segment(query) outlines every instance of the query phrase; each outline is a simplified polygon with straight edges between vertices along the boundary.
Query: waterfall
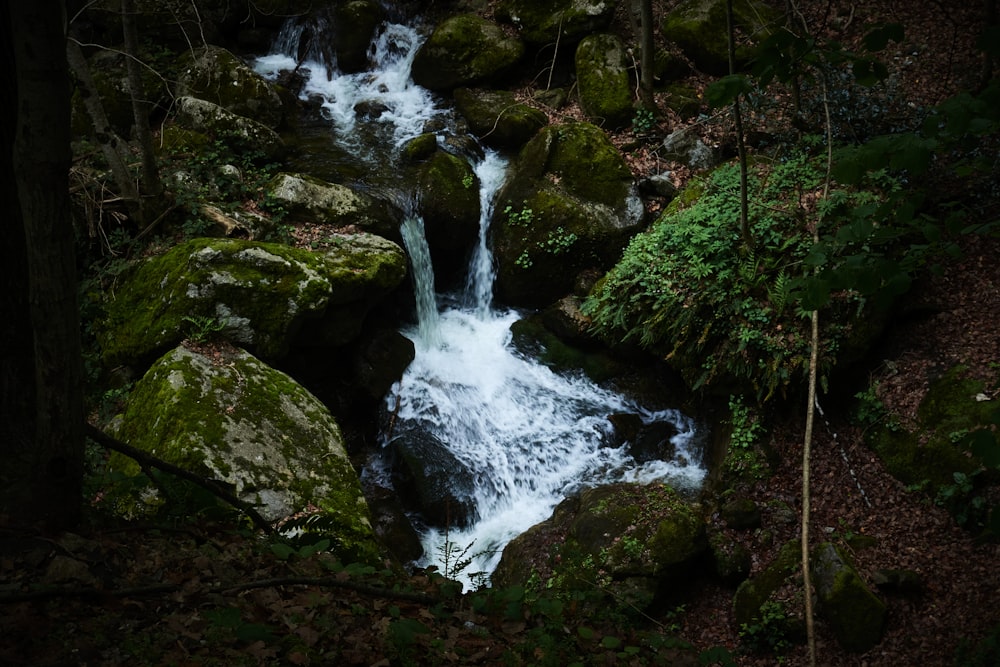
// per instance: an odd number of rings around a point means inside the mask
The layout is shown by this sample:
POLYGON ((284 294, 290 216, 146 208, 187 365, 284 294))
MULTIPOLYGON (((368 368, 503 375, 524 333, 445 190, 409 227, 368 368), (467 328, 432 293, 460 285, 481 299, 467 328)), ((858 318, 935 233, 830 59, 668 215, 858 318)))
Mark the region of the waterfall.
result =
MULTIPOLYGON (((418 305, 419 322, 403 333, 416 341, 415 359, 390 394, 386 405, 397 406, 394 437, 405 438, 418 431, 446 444, 454 460, 456 484, 460 475, 471 488, 474 521, 466 527, 425 526, 423 533, 424 566, 433 565, 469 586, 476 585, 497 566, 503 547, 516 535, 547 518, 560 499, 584 486, 617 481, 649 482, 667 479, 677 487, 699 486, 705 470, 687 461, 699 462, 694 421, 675 410, 650 410, 579 375, 560 374, 518 352, 512 344, 511 325, 522 317, 519 312, 492 308, 494 269, 488 243, 488 224, 493 215, 494 197, 503 182, 506 162, 490 151, 475 168, 481 184, 481 217, 479 239, 470 264, 467 283, 460 298, 441 300, 450 306, 432 314, 418 305), (611 446, 613 429, 609 417, 616 414, 637 414, 644 424, 667 422, 677 427, 672 442, 678 454, 674 460, 638 463, 626 446, 611 446), (459 555, 473 562, 460 573, 449 569, 459 555), (422 320, 429 315, 434 325, 422 320)), ((433 289, 432 271, 414 272, 418 293, 433 289)), ((413 233, 422 230, 422 225, 407 225, 413 233)))
POLYGON ((440 324, 437 300, 434 288, 434 277, 430 251, 425 237, 423 219, 415 215, 408 215, 400 227, 401 234, 409 260, 413 279, 415 301, 418 326, 416 338, 420 345, 434 347, 441 345, 440 324))
MULTIPOLYGON (((418 320, 402 332, 415 342, 415 358, 386 398, 387 411, 393 414, 393 429, 382 436, 383 452, 407 438, 441 445, 441 463, 469 508, 467 521, 447 527, 433 526, 415 516, 422 533, 425 555, 419 566, 435 566, 471 587, 494 570, 504 546, 514 537, 549 517, 557 502, 585 486, 622 481, 648 482, 665 481, 677 487, 697 487, 704 477, 694 421, 673 409, 650 409, 579 374, 559 373, 518 351, 512 342, 511 327, 523 314, 493 307, 492 298, 495 271, 488 241, 495 197, 505 178, 506 159, 491 150, 473 166, 481 186, 480 231, 464 288, 459 294, 435 295, 433 271, 420 217, 409 215, 400 229, 412 266, 418 320), (670 461, 648 456, 638 461, 627 443, 615 436, 612 415, 632 415, 645 426, 671 425, 669 441, 677 453, 670 461), (446 562, 462 553, 473 562, 462 572, 454 572, 446 562)), ((331 122, 333 142, 350 148, 355 159, 365 161, 372 177, 392 184, 399 145, 424 131, 430 120, 448 121, 452 113, 409 79, 409 68, 420 39, 417 29, 389 23, 380 31, 375 44, 372 71, 360 74, 338 74, 334 64, 307 61, 308 80, 302 95, 321 97, 324 116, 331 122)), ((257 60, 257 70, 271 77, 282 68, 294 67, 295 35, 283 35, 283 51, 257 60)), ((383 469, 388 459, 375 456, 364 474, 390 483, 383 469)), ((413 199, 416 193, 399 193, 398 200, 413 199)), ((439 134, 453 131, 445 121, 439 134)))

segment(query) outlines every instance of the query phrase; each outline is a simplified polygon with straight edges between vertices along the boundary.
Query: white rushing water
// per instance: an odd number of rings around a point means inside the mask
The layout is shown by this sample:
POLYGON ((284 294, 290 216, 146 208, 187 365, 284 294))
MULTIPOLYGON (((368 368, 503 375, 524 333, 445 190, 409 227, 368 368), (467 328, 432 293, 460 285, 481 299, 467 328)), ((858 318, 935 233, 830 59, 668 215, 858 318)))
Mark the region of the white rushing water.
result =
MULTIPOLYGON (((436 296, 429 254, 420 217, 410 216, 400 228, 414 274, 418 321, 403 332, 415 342, 415 358, 387 398, 388 411, 394 414, 394 434, 425 432, 444 444, 473 487, 473 520, 464 528, 423 528, 424 566, 433 565, 471 586, 477 573, 492 573, 506 544, 514 537, 549 516, 557 502, 583 486, 620 481, 666 481, 678 487, 698 487, 703 477, 693 421, 676 410, 652 411, 585 378, 582 374, 561 374, 519 353, 512 344, 511 326, 522 314, 493 307, 492 298, 494 274, 487 234, 496 194, 503 183, 507 163, 495 153, 488 150, 475 166, 481 186, 480 238, 470 263, 468 281, 461 294, 436 296), (666 420, 677 427, 675 460, 636 463, 626 446, 612 446, 610 415, 636 414, 647 424, 666 420), (474 562, 457 574, 441 560, 447 551, 466 549, 474 562)), ((394 149, 423 132, 429 120, 446 115, 429 92, 411 83, 408 69, 420 40, 417 30, 407 26, 387 25, 375 43, 372 72, 344 75, 312 53, 300 67, 309 74, 303 96, 321 95, 323 112, 332 124, 335 142, 384 141, 394 149), (364 121, 376 129, 359 128, 358 104, 374 105, 383 112, 364 121)), ((258 60, 257 70, 271 76, 298 63, 288 54, 297 52, 296 35, 287 33, 277 53, 258 60)), ((359 143, 354 147, 360 159, 386 160, 359 143)), ((416 193, 400 193, 400 200, 412 199, 416 193)))
MULTIPOLYGON (((694 488, 701 483, 705 470, 688 462, 701 460, 695 448, 695 424, 676 410, 651 411, 576 374, 564 375, 518 353, 511 342, 511 325, 522 316, 517 312, 492 308, 492 263, 486 240, 493 195, 501 183, 505 163, 492 153, 476 169, 482 183, 483 217, 478 251, 471 262, 468 285, 460 302, 436 314, 432 331, 424 321, 403 332, 415 341, 416 357, 388 399, 393 408, 397 403, 396 430, 419 428, 443 441, 474 484, 475 521, 467 528, 426 528, 423 539, 425 555, 422 565, 436 565, 443 572, 451 568, 443 559, 459 550, 474 562, 454 576, 468 586, 478 582, 477 573, 492 573, 506 544, 514 537, 549 516, 556 503, 583 486, 620 481, 668 481, 678 487, 694 488), (675 460, 637 464, 625 447, 607 446, 612 429, 609 415, 638 414, 644 423, 669 421, 679 429, 673 440, 678 455, 675 460)), ((417 284, 433 284, 432 266, 417 263, 420 253, 410 254, 417 284)))

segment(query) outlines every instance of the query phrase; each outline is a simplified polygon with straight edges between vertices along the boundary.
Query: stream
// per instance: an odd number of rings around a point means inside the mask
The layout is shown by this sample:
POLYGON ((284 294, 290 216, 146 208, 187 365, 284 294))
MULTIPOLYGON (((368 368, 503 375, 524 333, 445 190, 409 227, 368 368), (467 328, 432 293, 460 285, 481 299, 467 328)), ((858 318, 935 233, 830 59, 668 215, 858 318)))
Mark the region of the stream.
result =
MULTIPOLYGON (((401 229, 414 278, 416 309, 414 320, 401 331, 414 342, 416 357, 386 398, 386 412, 393 415, 392 426, 384 428, 380 442, 386 453, 402 439, 421 438, 441 446, 444 464, 454 471, 454 496, 467 506, 467 519, 446 527, 429 525, 415 510, 411 517, 421 534, 425 553, 418 567, 433 566, 470 588, 484 583, 499 561, 504 545, 531 526, 546 519, 560 500, 586 486, 623 481, 645 482, 664 481, 678 488, 698 488, 705 474, 695 420, 674 409, 651 410, 586 378, 582 373, 561 373, 520 352, 512 341, 511 325, 528 314, 493 305, 494 274, 488 238, 495 196, 506 176, 508 158, 487 149, 472 161, 481 185, 481 228, 464 288, 454 293, 436 294, 430 257, 419 216, 408 216, 401 229), (669 460, 636 460, 628 443, 617 442, 611 416, 636 414, 644 425, 668 424, 675 456, 669 460), (454 565, 458 557, 471 561, 458 571, 454 565)), ((441 127, 438 142, 444 147, 452 111, 428 91, 412 83, 408 69, 422 36, 416 27, 389 22, 373 43, 372 70, 358 74, 339 74, 334 63, 306 59, 300 69, 309 76, 302 95, 322 98, 321 113, 331 126, 331 142, 367 163, 372 178, 389 184, 400 148, 432 123, 441 127), (379 116, 357 115, 358 105, 382 110, 379 116)), ((297 41, 294 24, 289 24, 271 54, 257 60, 256 69, 267 77, 296 66, 297 41)), ((391 486, 389 456, 374 456, 363 475, 391 486)), ((400 193, 396 200, 412 201, 416 193, 400 193)))

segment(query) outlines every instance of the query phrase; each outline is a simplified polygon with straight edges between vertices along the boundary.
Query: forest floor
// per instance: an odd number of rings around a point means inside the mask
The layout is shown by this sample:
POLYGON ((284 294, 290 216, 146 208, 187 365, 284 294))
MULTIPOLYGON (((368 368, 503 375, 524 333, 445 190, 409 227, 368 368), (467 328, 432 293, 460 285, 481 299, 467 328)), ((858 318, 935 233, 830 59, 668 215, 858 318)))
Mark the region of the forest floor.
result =
MULTIPOLYGON (((638 622, 631 632, 573 612, 504 607, 504 600, 460 595, 439 577, 344 567, 322 554, 291 552, 272 541, 205 521, 149 526, 96 517, 76 534, 49 536, 0 531, 0 665, 234 665, 569 664, 575 656, 583 664, 698 664, 693 655, 668 644, 633 654, 622 648, 641 641, 640 624, 677 635, 701 649, 727 647, 738 665, 806 665, 806 647, 792 644, 781 656, 745 653, 732 616, 732 589, 708 585, 682 610, 638 622)), ((880 356, 863 369, 857 386, 834 386, 820 400, 826 412, 813 441, 811 532, 815 540, 844 540, 848 534, 873 537, 871 546, 851 552, 861 575, 870 581, 876 569, 913 570, 924 582, 917 595, 884 595, 889 611, 886 636, 872 651, 858 655, 842 651, 822 621, 817 626, 819 664, 833 666, 951 665, 962 642, 978 642, 1000 623, 1000 544, 977 541, 925 495, 893 478, 866 444, 864 430, 851 419, 851 396, 876 383, 884 408, 904 424, 911 423, 931 381, 960 363, 990 392, 997 392, 1000 380, 1000 239, 972 236, 963 239, 963 256, 917 282, 907 298, 926 315, 896 322, 887 332, 880 356)), ((970 85, 982 66, 972 46, 983 3, 915 3, 881 0, 854 5, 832 1, 801 4, 811 25, 856 36, 849 28, 879 18, 904 23, 908 48, 893 55, 898 84, 914 106, 933 104, 970 85)), ((779 545, 798 536, 798 518, 776 510, 776 502, 799 509, 804 410, 789 404, 770 430, 769 443, 781 464, 750 492, 764 509, 761 530, 733 535, 752 549, 755 571, 766 565, 779 545)), ((631 152, 637 174, 660 168, 654 152, 631 152)))

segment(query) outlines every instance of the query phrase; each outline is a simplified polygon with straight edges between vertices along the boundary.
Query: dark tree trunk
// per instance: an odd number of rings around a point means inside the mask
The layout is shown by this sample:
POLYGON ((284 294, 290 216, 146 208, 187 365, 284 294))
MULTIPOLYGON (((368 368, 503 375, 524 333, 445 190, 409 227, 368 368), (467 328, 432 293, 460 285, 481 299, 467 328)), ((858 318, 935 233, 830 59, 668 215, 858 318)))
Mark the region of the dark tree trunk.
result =
POLYGON ((0 441, 5 471, 1 513, 7 522, 58 529, 75 524, 80 514, 83 447, 82 367, 74 258, 74 235, 69 213, 68 172, 70 164, 69 83, 66 60, 65 14, 62 0, 33 0, 29 2, 12 2, 4 10, 4 41, 15 84, 4 92, 14 106, 5 110, 3 141, 13 149, 2 155, 5 175, 16 185, 16 194, 8 200, 3 251, 4 277, 12 278, 2 303, 5 333, 11 335, 4 345, 3 396, 4 433, 13 435, 0 441), (20 356, 8 359, 9 352, 20 356))
POLYGON ((640 87, 640 93, 643 106, 650 111, 655 110, 654 85, 654 67, 655 55, 654 32, 654 22, 652 0, 639 0, 640 10, 640 87))
POLYGON ((122 20, 124 44, 127 55, 127 74, 135 124, 136 136, 140 148, 142 168, 142 188, 143 194, 159 197, 163 191, 163 186, 160 180, 155 155, 149 119, 150 105, 146 99, 141 74, 141 65, 138 59, 139 53, 138 38, 133 0, 122 0, 122 20))

